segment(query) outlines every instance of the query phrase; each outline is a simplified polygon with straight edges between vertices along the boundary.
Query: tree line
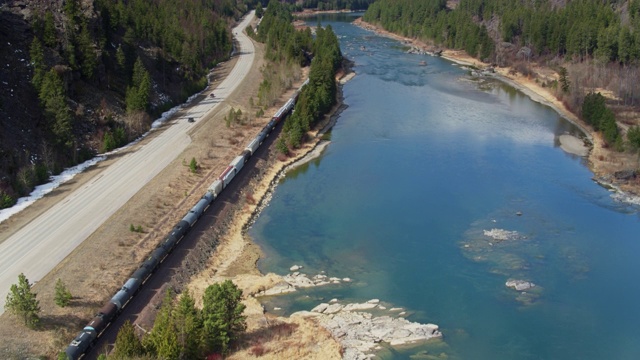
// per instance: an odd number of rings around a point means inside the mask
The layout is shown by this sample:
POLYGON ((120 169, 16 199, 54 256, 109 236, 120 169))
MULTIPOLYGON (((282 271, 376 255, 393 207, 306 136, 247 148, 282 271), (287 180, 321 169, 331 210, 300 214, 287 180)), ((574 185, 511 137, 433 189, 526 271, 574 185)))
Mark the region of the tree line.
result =
POLYGON ((114 349, 109 355, 101 355, 99 359, 130 359, 134 358, 175 360, 182 359, 204 359, 212 354, 227 355, 239 337, 246 329, 246 317, 242 314, 246 306, 241 303, 242 291, 234 284, 229 279, 222 283, 210 285, 204 292, 201 309, 195 306, 195 300, 188 291, 184 291, 176 302, 171 291, 167 291, 159 311, 154 322, 153 328, 141 338, 136 335, 133 325, 127 321, 118 332, 114 349))
MULTIPOLYGON (((183 359, 203 359, 212 354, 227 355, 233 345, 246 330, 246 318, 243 314, 246 305, 241 303, 242 291, 229 280, 208 286, 205 290, 202 301, 202 308, 195 307, 195 300, 187 290, 175 301, 173 294, 169 289, 166 293, 152 329, 141 338, 136 333, 132 324, 128 320, 118 332, 114 350, 109 354, 101 354, 98 358, 104 360, 111 359, 115 360, 136 358, 174 360, 183 359)), ((32 285, 24 274, 19 274, 18 283, 12 285, 6 297, 5 310, 21 318, 25 325, 33 330, 40 326, 40 305, 36 295, 32 290, 32 285)), ((58 279, 55 286, 54 302, 61 307, 69 306, 73 297, 62 280, 58 279)), ((68 360, 65 352, 59 352, 58 360, 68 360)))
POLYGON ((447 47, 467 50, 470 55, 491 61, 495 60, 495 47, 490 44, 496 41, 503 41, 530 48, 534 55, 566 56, 580 58, 595 57, 604 61, 613 61, 625 64, 635 63, 640 57, 640 13, 640 0, 593 0, 571 1, 562 6, 552 1, 472 0, 461 0, 455 10, 448 8, 446 0, 421 1, 401 0, 379 0, 370 6, 364 16, 365 21, 382 25, 387 30, 407 36, 430 40, 447 47), (489 37, 488 28, 495 32, 489 37))
POLYGON ((370 4, 376 0, 324 0, 326 1, 318 0, 303 0, 300 7, 307 9, 316 9, 321 11, 326 10, 366 10, 370 4))
POLYGON ((297 100, 293 114, 286 119, 283 128, 283 132, 278 144, 280 151, 285 152, 288 146, 294 148, 299 147, 304 140, 304 136, 319 119, 330 110, 335 103, 337 90, 335 80, 335 74, 342 62, 342 55, 337 37, 330 26, 326 28, 317 27, 314 39, 310 27, 303 30, 295 30, 292 24, 291 9, 278 1, 272 0, 268 5, 260 24, 256 38, 266 44, 266 55, 270 61, 295 62, 299 65, 310 64, 309 83, 304 87, 297 100))
MULTIPOLYGON (((638 68, 640 64, 640 0, 589 0, 558 2, 546 0, 534 1, 488 0, 461 0, 454 9, 448 7, 446 0, 421 1, 401 0, 379 0, 370 5, 363 17, 365 21, 379 25, 389 31, 452 49, 461 49, 483 61, 503 65, 518 61, 554 59, 564 61, 566 68, 560 65, 561 79, 559 88, 556 83, 548 84, 556 87, 559 97, 571 108, 582 113, 586 122, 602 133, 607 144, 621 151, 627 143, 633 149, 638 149, 640 145, 633 145, 640 129, 632 128, 628 131, 626 143, 616 124, 614 112, 606 107, 603 96, 591 93, 595 87, 610 87, 614 78, 618 82, 614 92, 624 105, 635 105, 640 95, 637 90, 638 68), (520 49, 513 59, 506 59, 505 50, 510 49, 520 49), (590 74, 606 73, 610 75, 597 77, 590 74)), ((518 67, 527 69, 526 62, 518 67)))

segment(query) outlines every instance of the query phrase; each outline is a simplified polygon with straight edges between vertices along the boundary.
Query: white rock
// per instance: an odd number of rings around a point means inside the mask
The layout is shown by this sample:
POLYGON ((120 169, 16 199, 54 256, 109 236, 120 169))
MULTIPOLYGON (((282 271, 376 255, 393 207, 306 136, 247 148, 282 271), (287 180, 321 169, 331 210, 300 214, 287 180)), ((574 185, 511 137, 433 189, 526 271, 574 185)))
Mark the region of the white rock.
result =
POLYGON ((278 311, 283 310, 279 307, 274 307, 273 309, 274 311, 278 311))
POLYGON ((298 311, 300 312, 296 312, 290 315, 290 317, 300 317, 304 318, 309 317, 315 317, 322 316, 322 314, 308 311, 298 311))
POLYGON ((378 308, 382 310, 385 310, 386 308, 386 307, 382 305, 378 305, 378 308))
POLYGON ((291 292, 295 291, 295 287, 294 287, 290 284, 284 281, 277 284, 273 287, 265 291, 260 295, 268 296, 277 295, 291 292))
POLYGON ((536 286, 535 285, 535 284, 531 282, 522 280, 509 280, 504 284, 508 287, 513 288, 518 291, 522 291, 530 289, 536 286))
POLYGON ((342 281, 347 282, 351 282, 352 280, 350 278, 346 277, 342 279, 342 281))
POLYGON ((368 300, 367 303, 370 304, 377 304, 381 301, 378 299, 370 299, 372 300, 368 300))
POLYGON ((298 265, 294 265, 290 267, 290 271, 293 272, 297 271, 303 268, 302 266, 298 265))
POLYGON ((405 316, 406 314, 407 313, 403 311, 398 314, 400 316, 405 316))
POLYGON ((438 329, 437 325, 413 323, 403 318, 395 318, 388 316, 381 316, 375 317, 370 313, 365 312, 347 311, 347 308, 356 308, 369 305, 379 306, 374 304, 363 303, 365 304, 348 304, 343 310, 328 316, 329 309, 325 309, 324 315, 315 313, 320 324, 332 333, 335 338, 340 342, 345 351, 342 359, 367 359, 375 356, 371 352, 381 348, 379 342, 385 342, 394 346, 423 341, 436 337, 442 336, 438 329))
POLYGON ((321 303, 312 309, 311 312, 322 313, 329 307, 329 304, 325 303, 321 303))
POLYGON ((393 312, 397 311, 401 311, 404 309, 400 307, 393 307, 388 311, 393 311, 393 312))
POLYGON ((375 308, 377 306, 376 304, 366 303, 351 303, 353 304, 348 304, 344 307, 344 311, 351 311, 366 310, 375 308))
POLYGON ((334 298, 330 300, 329 303, 335 303, 339 301, 337 298, 334 298))
POLYGON ((329 305, 324 311, 323 313, 326 314, 334 314, 339 312, 343 309, 343 305, 336 303, 329 305))

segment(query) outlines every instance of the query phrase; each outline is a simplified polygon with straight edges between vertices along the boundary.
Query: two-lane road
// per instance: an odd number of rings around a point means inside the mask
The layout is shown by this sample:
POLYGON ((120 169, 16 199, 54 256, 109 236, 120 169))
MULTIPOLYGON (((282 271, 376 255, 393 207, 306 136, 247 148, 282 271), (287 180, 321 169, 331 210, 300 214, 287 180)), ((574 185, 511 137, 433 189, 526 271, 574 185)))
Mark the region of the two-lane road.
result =
MULTIPOLYGON (((20 273, 24 273, 30 281, 35 282, 41 279, 80 244, 183 151, 192 142, 187 133, 194 124, 182 119, 169 127, 154 139, 136 151, 126 155, 58 203, 53 206, 0 244, 0 315, 4 310, 5 297, 12 283, 16 283, 20 273)), ((254 48, 252 42, 242 31, 254 17, 252 11, 233 31, 239 44, 239 58, 228 77, 214 90, 216 98, 208 97, 190 109, 185 117, 201 118, 229 96, 245 78, 254 61, 254 48)))

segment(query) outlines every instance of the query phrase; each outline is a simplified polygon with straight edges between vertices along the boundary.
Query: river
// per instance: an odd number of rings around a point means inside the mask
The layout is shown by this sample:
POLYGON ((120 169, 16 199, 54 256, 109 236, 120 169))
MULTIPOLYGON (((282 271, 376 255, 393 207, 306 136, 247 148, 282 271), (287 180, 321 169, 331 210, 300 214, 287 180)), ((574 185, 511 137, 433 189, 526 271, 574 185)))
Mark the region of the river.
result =
POLYGON ((346 105, 330 135, 332 141, 321 157, 289 173, 274 191, 273 199, 248 232, 266 253, 259 263, 260 271, 286 274, 292 264, 301 264, 309 275, 324 271, 330 276, 353 278, 353 283, 319 288, 268 299, 266 308, 281 307, 281 315, 308 309, 331 298, 357 302, 378 298, 389 306, 404 307, 411 321, 439 324, 444 340, 406 349, 387 348, 379 354, 382 359, 414 359, 429 354, 456 359, 640 359, 640 283, 634 276, 640 273, 640 219, 637 208, 613 200, 609 191, 593 182, 585 159, 560 150, 557 137, 566 133, 581 136, 580 130, 551 110, 496 80, 470 78, 469 71, 440 58, 406 53, 402 44, 351 25, 354 15, 330 15, 319 19, 324 26, 330 24, 340 39, 343 53, 355 63, 356 76, 342 88, 346 105), (519 292, 504 285, 508 279, 529 280, 537 285, 529 291, 519 292), (493 229, 507 230, 508 239, 501 241, 486 235, 493 229))

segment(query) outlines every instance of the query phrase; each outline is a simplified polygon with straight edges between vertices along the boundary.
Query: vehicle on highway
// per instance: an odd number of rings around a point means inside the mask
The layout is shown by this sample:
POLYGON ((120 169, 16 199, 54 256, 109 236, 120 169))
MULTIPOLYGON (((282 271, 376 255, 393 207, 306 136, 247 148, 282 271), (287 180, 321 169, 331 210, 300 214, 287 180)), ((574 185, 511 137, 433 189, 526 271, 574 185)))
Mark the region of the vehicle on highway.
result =
POLYGON ((189 117, 188 120, 188 122, 192 123, 196 121, 195 120, 193 117, 189 117))

